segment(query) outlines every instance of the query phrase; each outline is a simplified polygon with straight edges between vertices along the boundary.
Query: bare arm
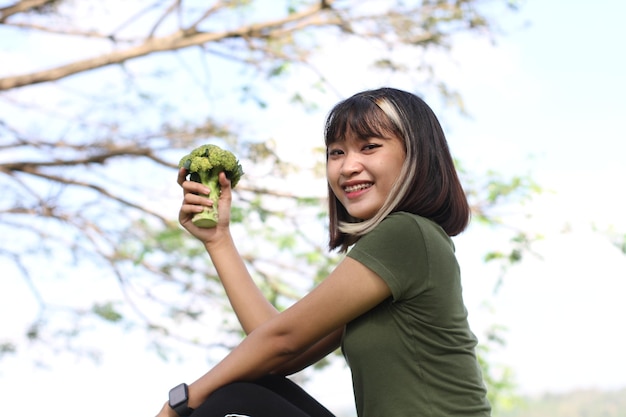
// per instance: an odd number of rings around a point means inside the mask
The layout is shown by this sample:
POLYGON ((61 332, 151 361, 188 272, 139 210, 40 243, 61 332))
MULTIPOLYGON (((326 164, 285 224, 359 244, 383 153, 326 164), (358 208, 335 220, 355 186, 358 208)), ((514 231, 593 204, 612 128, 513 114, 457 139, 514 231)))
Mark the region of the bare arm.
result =
POLYGON ((272 370, 271 373, 285 376, 290 375, 308 367, 322 359, 334 351, 339 348, 344 331, 345 326, 342 326, 310 347, 304 352, 288 362, 272 370))
POLYGON ((244 331, 248 335, 261 325, 275 316, 279 314, 278 310, 267 300, 252 278, 229 233, 220 243, 206 244, 205 245, 232 307, 244 331))
MULTIPOLYGON (((347 257, 329 277, 303 299, 257 328, 234 350, 212 369, 189 386, 190 407, 196 407, 218 388, 234 381, 253 380, 285 365, 299 356, 317 342, 377 305, 390 296, 390 289, 382 279, 372 271, 353 259, 347 257)), ((161 415, 173 416, 166 405, 161 415)))
POLYGON ((179 215, 179 221, 190 233, 203 242, 209 254, 228 297, 230 303, 245 333, 249 334, 259 326, 279 313, 264 296, 255 283, 236 248, 229 229, 231 199, 232 201, 230 183, 222 172, 220 175, 220 183, 222 190, 219 200, 219 220, 216 228, 206 229, 196 227, 191 221, 194 214, 202 211, 203 206, 211 206, 213 201, 199 195, 209 193, 208 188, 198 182, 186 181, 186 170, 180 169, 178 177, 178 182, 184 190, 184 202, 179 215))

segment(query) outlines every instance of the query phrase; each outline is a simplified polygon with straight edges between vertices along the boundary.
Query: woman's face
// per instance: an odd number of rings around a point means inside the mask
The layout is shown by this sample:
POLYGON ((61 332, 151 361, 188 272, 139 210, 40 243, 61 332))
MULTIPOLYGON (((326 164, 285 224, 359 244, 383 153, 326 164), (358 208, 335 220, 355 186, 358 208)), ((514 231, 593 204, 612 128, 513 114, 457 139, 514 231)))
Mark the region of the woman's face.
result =
POLYGON ((363 220, 371 219, 383 205, 395 181, 398 177, 405 158, 405 153, 403 143, 399 137, 384 138, 374 137, 363 139, 357 138, 354 134, 349 134, 344 140, 336 141, 328 146, 327 171, 327 177, 330 187, 337 198, 351 216, 363 220))

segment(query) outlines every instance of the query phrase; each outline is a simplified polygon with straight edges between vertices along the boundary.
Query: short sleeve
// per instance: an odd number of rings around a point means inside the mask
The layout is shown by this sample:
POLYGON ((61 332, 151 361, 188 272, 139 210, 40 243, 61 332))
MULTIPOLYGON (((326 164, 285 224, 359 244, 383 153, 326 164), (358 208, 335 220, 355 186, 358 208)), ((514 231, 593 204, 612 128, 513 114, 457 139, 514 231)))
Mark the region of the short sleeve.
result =
POLYGON ((429 221, 407 213, 394 213, 387 217, 375 228, 357 242, 347 255, 361 263, 374 272, 384 280, 390 288, 394 301, 398 301, 416 296, 427 288, 429 284, 429 270, 428 247, 419 219, 428 222, 433 227, 438 227, 429 221))

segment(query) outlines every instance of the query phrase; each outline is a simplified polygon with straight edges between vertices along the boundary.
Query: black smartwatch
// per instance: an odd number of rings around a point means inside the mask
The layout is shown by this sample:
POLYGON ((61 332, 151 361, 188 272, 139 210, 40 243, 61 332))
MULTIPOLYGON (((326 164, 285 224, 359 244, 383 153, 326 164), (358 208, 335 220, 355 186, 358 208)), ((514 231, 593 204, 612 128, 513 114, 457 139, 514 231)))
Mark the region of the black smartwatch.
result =
POLYGON ((178 415, 182 417, 191 415, 194 410, 188 406, 188 387, 186 383, 181 383, 169 391, 169 405, 178 415))

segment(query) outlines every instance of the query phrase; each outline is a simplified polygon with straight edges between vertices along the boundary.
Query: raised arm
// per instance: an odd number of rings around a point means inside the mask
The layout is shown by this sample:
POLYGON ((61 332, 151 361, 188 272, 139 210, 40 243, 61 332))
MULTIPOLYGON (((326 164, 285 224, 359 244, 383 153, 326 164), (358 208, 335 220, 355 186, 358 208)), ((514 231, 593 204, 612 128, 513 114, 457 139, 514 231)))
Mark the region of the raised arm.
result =
POLYGON ((190 233, 203 242, 209 254, 228 297, 230 303, 245 333, 249 334, 259 326, 279 313, 262 293, 252 278, 244 262, 236 248, 230 232, 229 224, 230 220, 230 210, 232 197, 230 183, 222 172, 220 176, 220 183, 222 190, 219 200, 218 225, 213 228, 200 228, 194 225, 191 220, 194 214, 201 212, 204 206, 213 206, 212 200, 201 196, 209 193, 208 187, 196 182, 186 180, 186 170, 180 169, 178 177, 178 182, 184 190, 184 201, 179 214, 179 221, 190 233))

